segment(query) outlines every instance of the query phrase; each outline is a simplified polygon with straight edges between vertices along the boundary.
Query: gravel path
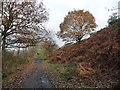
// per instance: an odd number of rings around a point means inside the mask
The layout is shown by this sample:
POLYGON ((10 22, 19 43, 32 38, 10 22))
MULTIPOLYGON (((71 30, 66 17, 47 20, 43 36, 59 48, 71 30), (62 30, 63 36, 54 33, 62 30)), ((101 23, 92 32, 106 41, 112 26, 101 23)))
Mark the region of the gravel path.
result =
POLYGON ((42 63, 42 59, 38 58, 36 58, 35 61, 34 60, 32 67, 33 65, 33 67, 32 71, 28 74, 27 78, 25 79, 23 83, 22 88, 53 88, 54 87, 50 81, 46 72, 44 65, 42 63))

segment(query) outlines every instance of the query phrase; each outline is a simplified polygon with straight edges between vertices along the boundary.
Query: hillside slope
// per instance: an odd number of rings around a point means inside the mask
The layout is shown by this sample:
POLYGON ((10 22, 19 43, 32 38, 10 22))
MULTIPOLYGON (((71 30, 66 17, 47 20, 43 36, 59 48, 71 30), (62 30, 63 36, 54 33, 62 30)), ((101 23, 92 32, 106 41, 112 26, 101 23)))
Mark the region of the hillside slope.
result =
POLYGON ((92 85, 90 86, 103 87, 113 87, 119 84, 120 75, 119 77, 120 69, 120 30, 110 30, 106 28, 103 29, 94 34, 89 38, 85 40, 84 40, 79 44, 80 43, 76 43, 72 45, 62 47, 51 55, 51 61, 53 62, 68 63, 73 63, 77 66, 76 69, 79 74, 81 80, 82 76, 83 78, 82 80, 86 81, 88 83, 92 85))

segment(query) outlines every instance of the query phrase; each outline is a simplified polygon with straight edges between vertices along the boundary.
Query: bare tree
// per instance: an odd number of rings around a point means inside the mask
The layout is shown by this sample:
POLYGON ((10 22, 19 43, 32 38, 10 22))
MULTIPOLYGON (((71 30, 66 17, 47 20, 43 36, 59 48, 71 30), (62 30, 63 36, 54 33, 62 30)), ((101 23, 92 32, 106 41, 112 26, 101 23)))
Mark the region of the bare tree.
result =
POLYGON ((47 32, 43 25, 44 22, 48 20, 48 12, 47 12, 45 7, 41 1, 39 4, 36 4, 36 2, 22 2, 18 0, 13 2, 7 2, 10 0, 4 0, 2 3, 0 13, 1 18, 2 16, 2 23, 0 25, 0 31, 2 38, 2 51, 4 52, 6 48, 14 48, 16 47, 21 48, 25 48, 32 45, 36 45, 34 44, 43 39, 44 39, 44 36, 47 32))

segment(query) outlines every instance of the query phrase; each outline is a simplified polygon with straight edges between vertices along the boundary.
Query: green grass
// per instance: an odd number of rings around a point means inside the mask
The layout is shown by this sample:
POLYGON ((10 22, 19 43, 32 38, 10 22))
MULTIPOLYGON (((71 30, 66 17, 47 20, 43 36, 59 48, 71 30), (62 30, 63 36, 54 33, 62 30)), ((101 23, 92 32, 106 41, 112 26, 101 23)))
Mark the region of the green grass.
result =
POLYGON ((44 58, 44 55, 42 51, 38 51, 36 54, 36 57, 39 57, 44 58))
MULTIPOLYGON (((70 63, 64 64, 54 63, 50 63, 49 60, 45 60, 44 59, 43 64, 47 64, 50 70, 56 74, 54 75, 57 75, 58 76, 60 80, 65 81, 67 83, 71 83, 71 79, 74 79, 75 76, 75 78, 78 77, 78 73, 76 71, 76 66, 75 65, 70 63)), ((77 89, 71 89, 74 90, 89 90, 87 89, 92 90, 94 90, 87 85, 83 85, 81 86, 77 89)))
POLYGON ((48 65, 52 71, 58 73, 59 76, 61 80, 66 81, 68 81, 77 75, 77 73, 75 69, 75 66, 72 64, 65 64, 53 63, 49 63, 48 59, 47 61, 46 59, 43 63, 48 65))
POLYGON ((25 59, 19 61, 20 66, 21 65, 27 64, 27 60, 23 60, 25 59))

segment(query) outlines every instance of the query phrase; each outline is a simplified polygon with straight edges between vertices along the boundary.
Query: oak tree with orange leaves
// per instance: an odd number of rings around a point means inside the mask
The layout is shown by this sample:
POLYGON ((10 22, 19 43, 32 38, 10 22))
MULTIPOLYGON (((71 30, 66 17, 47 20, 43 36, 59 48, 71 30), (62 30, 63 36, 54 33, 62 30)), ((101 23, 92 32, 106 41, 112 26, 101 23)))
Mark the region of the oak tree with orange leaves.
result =
POLYGON ((88 11, 80 10, 76 10, 68 12, 68 14, 64 19, 64 20, 60 25, 60 30, 57 34, 58 37, 63 39, 63 41, 70 42, 75 41, 80 42, 84 35, 89 34, 95 29, 97 25, 96 25, 94 16, 88 11))

